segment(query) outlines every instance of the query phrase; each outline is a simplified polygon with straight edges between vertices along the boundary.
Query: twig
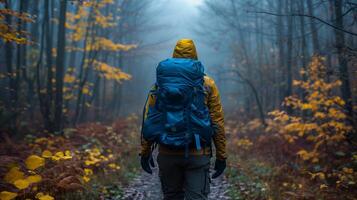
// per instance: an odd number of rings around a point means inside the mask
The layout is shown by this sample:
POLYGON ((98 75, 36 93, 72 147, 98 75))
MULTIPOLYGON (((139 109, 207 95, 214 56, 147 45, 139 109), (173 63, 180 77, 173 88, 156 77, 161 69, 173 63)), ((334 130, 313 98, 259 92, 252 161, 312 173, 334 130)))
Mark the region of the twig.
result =
POLYGON ((324 24, 329 26, 340 31, 356 36, 357 36, 357 33, 349 31, 334 25, 330 23, 315 16, 310 15, 306 14, 293 13, 291 14, 281 14, 273 13, 265 11, 248 11, 246 12, 251 13, 266 14, 276 16, 282 17, 280 16, 296 16, 307 17, 312 18, 319 21, 324 24))

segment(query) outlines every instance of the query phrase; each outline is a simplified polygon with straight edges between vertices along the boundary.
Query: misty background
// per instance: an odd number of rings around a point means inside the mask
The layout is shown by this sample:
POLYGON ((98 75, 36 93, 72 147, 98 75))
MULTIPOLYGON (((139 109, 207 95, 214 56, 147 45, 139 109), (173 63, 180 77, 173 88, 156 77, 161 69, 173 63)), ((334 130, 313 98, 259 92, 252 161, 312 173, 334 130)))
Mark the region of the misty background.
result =
POLYGON ((53 127, 64 116, 61 126, 90 121, 111 121, 134 113, 140 115, 148 93, 155 80, 155 70, 158 63, 171 56, 177 40, 184 38, 193 39, 196 45, 199 59, 204 64, 207 74, 215 80, 220 90, 222 102, 227 116, 245 116, 249 119, 259 118, 263 123, 268 112, 281 107, 284 99, 292 95, 304 96, 301 90, 294 88, 293 80, 304 80, 308 78, 299 72, 306 70, 313 55, 326 58, 327 80, 341 80, 340 90, 334 90, 346 103, 346 111, 353 117, 356 98, 356 3, 342 0, 331 1, 311 0, 266 0, 262 1, 240 0, 142 0, 54 1, 14 1, 8 0, 1 4, 4 9, 11 9, 25 15, 4 15, 3 19, 8 30, 12 31, 1 44, 2 48, 0 60, 2 77, 0 81, 2 94, 0 101, 6 121, 26 121, 30 118, 44 120, 47 128, 53 127))
MULTIPOLYGON (((224 83, 218 75, 219 68, 229 63, 227 59, 225 60, 230 53, 226 48, 229 46, 228 41, 224 41, 225 35, 220 36, 222 40, 218 43, 213 41, 208 37, 209 33, 199 31, 202 27, 202 23, 209 20, 202 17, 200 13, 204 6, 204 0, 160 0, 152 2, 148 12, 151 14, 148 26, 157 27, 144 32, 139 33, 142 45, 144 46, 142 52, 140 49, 137 57, 135 57, 136 63, 129 67, 128 71, 133 75, 133 79, 123 84, 123 108, 120 113, 125 116, 131 113, 140 113, 146 99, 148 92, 155 81, 155 73, 156 67, 161 60, 172 57, 173 50, 176 44, 177 40, 184 38, 189 38, 194 40, 198 54, 199 59, 204 65, 207 74, 216 80, 220 89, 224 83)), ((227 96, 222 94, 222 99, 225 109, 230 110, 234 104, 234 100, 225 97, 227 96)), ((230 87, 226 83, 225 88, 230 87)))
POLYGON ((177 41, 183 38, 194 39, 199 59, 204 64, 206 73, 214 79, 219 89, 225 115, 228 160, 226 176, 213 184, 212 199, 220 199, 227 195, 233 199, 356 199, 357 181, 357 0, 0 0, 0 175, 6 183, 0 182, 0 199, 29 198, 40 198, 36 193, 51 194, 57 198, 76 191, 82 191, 69 199, 117 199, 125 193, 142 199, 154 194, 161 195, 160 187, 152 191, 159 181, 156 177, 140 174, 138 154, 141 141, 140 126, 143 108, 148 94, 155 81, 156 68, 159 62, 171 57, 177 41), (29 158, 42 170, 33 171, 33 167, 27 167, 29 158), (123 188, 134 180, 138 181, 138 188, 123 188), (39 175, 34 182, 34 171, 39 175))

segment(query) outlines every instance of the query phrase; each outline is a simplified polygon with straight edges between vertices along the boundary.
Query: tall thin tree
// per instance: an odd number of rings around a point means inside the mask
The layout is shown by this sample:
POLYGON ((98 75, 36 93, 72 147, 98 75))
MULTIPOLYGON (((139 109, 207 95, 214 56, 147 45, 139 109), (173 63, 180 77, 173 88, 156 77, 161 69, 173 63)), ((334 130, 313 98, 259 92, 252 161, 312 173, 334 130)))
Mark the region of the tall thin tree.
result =
POLYGON ((65 28, 66 16, 67 4, 67 0, 61 0, 60 3, 60 14, 59 18, 58 37, 57 41, 56 74, 56 88, 55 109, 55 131, 61 131, 63 122, 62 120, 63 114, 63 86, 65 55, 65 41, 66 43, 65 36, 65 28))

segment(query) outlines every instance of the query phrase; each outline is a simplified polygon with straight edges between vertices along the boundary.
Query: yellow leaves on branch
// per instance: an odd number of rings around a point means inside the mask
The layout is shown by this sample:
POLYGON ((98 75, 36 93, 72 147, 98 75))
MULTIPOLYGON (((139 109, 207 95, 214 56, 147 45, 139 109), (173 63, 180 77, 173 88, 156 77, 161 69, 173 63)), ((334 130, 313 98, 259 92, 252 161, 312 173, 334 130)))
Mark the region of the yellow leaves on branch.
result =
POLYGON ((88 158, 85 161, 85 165, 89 166, 90 165, 94 165, 100 162, 101 162, 101 153, 99 149, 97 148, 92 148, 94 149, 89 149, 87 150, 88 154, 88 158))
POLYGON ((28 176, 26 179, 30 184, 33 183, 37 183, 42 181, 42 177, 39 175, 30 175, 32 176, 28 176))
POLYGON ((67 19, 66 28, 73 31, 68 34, 70 39, 77 42, 83 40, 87 34, 86 33, 88 30, 90 34, 94 34, 94 32, 87 28, 94 26, 102 28, 107 28, 114 27, 116 24, 112 13, 105 15, 102 11, 104 7, 108 6, 115 2, 108 0, 102 0, 100 1, 91 1, 87 2, 87 1, 81 3, 78 7, 78 11, 75 13, 67 12, 67 19))
POLYGON ((14 183, 14 186, 21 190, 27 188, 30 184, 30 182, 24 179, 18 179, 20 180, 16 180, 14 183))
POLYGON ((107 4, 113 4, 114 2, 114 0, 103 0, 99 3, 103 4, 103 6, 107 4))
POLYGON ((42 157, 47 158, 51 158, 53 156, 52 152, 51 152, 48 150, 44 150, 42 153, 42 157))
POLYGON ((84 86, 82 89, 82 93, 86 95, 90 95, 90 91, 88 86, 84 86))
POLYGON ((296 95, 287 97, 283 103, 284 105, 289 106, 294 109, 293 114, 289 114, 283 111, 278 110, 268 113, 273 119, 265 131, 277 132, 290 143, 300 139, 304 140, 310 145, 311 153, 304 149, 296 153, 302 160, 316 163, 320 161, 322 157, 327 155, 328 148, 321 148, 327 145, 335 144, 345 139, 345 134, 352 130, 352 127, 346 123, 347 116, 343 107, 345 103, 339 96, 334 96, 332 90, 342 84, 339 80, 327 82, 325 78, 326 74, 326 69, 323 62, 325 58, 314 56, 306 71, 302 71, 301 74, 306 75, 307 80, 297 80, 293 81, 293 85, 299 87, 304 90, 304 99, 296 95))
POLYGON ((5 17, 3 16, 9 15, 13 17, 19 18, 21 20, 25 22, 34 22, 34 21, 29 13, 21 12, 22 13, 9 9, 0 9, 0 19, 2 19, 5 17))
POLYGON ((325 180, 326 178, 326 177, 325 173, 321 172, 314 173, 308 172, 310 175, 312 180, 313 179, 319 178, 321 180, 325 180))
POLYGON ((24 174, 20 169, 19 167, 12 167, 9 171, 9 172, 5 174, 4 179, 7 183, 14 183, 16 180, 23 179, 24 175, 24 174))
POLYGON ((113 4, 114 2, 114 0, 103 0, 99 1, 85 1, 81 4, 86 7, 90 7, 94 6, 98 8, 102 8, 108 5, 109 4, 113 4))
POLYGON ((95 65, 95 69, 100 72, 103 77, 108 80, 113 80, 119 82, 122 80, 129 80, 131 77, 132 76, 120 70, 122 69, 112 66, 111 66, 103 62, 98 61, 94 61, 93 64, 95 65))
POLYGON ((25 161, 26 167, 31 170, 34 170, 45 165, 45 159, 36 155, 32 155, 28 157, 25 161))
POLYGON ((55 153, 54 156, 51 157, 51 159, 55 161, 64 160, 72 159, 72 156, 70 151, 68 150, 67 150, 64 152, 60 151, 55 153))
POLYGON ((347 174, 353 174, 354 172, 355 171, 351 168, 344 167, 342 170, 344 171, 342 172, 345 172, 347 174))
POLYGON ((235 143, 238 147, 246 150, 250 148, 253 144, 252 141, 248 140, 250 139, 245 138, 243 139, 239 139, 235 141, 235 143))
MULTIPOLYGON (((114 157, 113 154, 109 154, 108 156, 103 155, 100 149, 95 147, 96 148, 88 149, 86 150, 87 154, 86 158, 84 162, 84 163, 87 167, 83 169, 84 173, 81 179, 85 182, 89 182, 91 180, 91 176, 94 174, 92 169, 90 167, 94 166, 98 166, 102 163, 106 163, 113 160, 114 157)), ((117 164, 113 162, 110 163, 106 166, 112 170, 119 170, 120 168, 121 167, 117 164)), ((107 152, 111 152, 110 148, 107 152)))
POLYGON ((321 190, 328 188, 329 187, 325 184, 321 184, 320 187, 321 190))
POLYGON ((301 151, 297 152, 298 157, 299 156, 305 161, 311 160, 314 163, 318 162, 318 153, 314 152, 315 151, 309 152, 305 150, 299 150, 301 151))
POLYGON ((107 16, 103 15, 98 11, 96 11, 96 14, 94 18, 95 18, 95 24, 101 26, 99 27, 105 28, 112 27, 116 25, 116 22, 115 24, 113 18, 112 14, 110 14, 107 16))
MULTIPOLYGON (((18 31, 18 27, 15 26, 17 25, 10 25, 4 22, 6 21, 4 20, 6 16, 10 16, 15 17, 23 22, 32 22, 34 21, 28 13, 20 12, 22 13, 9 9, 0 8, 0 18, 1 22, 0 27, 0 38, 2 38, 4 42, 14 42, 18 44, 27 44, 29 43, 26 38, 26 34, 23 30, 18 31)), ((0 6, 2 2, 0 0, 0 6)))
POLYGON ((19 167, 13 167, 5 174, 4 178, 5 182, 13 184, 16 188, 21 189, 19 190, 25 189, 31 185, 29 184, 41 182, 42 178, 40 175, 31 175, 25 178, 24 175, 24 174, 20 169, 19 167))
POLYGON ((48 194, 44 194, 41 192, 40 192, 36 194, 36 198, 40 200, 54 200, 54 197, 53 197, 48 194))
MULTIPOLYGON (((8 172, 4 175, 4 181, 13 185, 19 190, 23 190, 30 187, 33 183, 34 184, 38 183, 42 181, 42 175, 37 174, 33 171, 29 171, 31 175, 25 177, 25 173, 21 171, 20 167, 15 166, 15 167, 10 168, 8 172)), ((64 160, 72 158, 72 154, 69 150, 63 151, 65 152, 59 151, 53 155, 51 151, 47 150, 43 150, 41 157, 36 155, 31 155, 26 158, 24 162, 27 169, 31 170, 35 170, 45 165, 45 158, 54 160, 58 160, 62 159, 64 160)), ((14 193, 6 191, 2 191, 0 194, 0 200, 5 199, 13 199, 17 197, 17 193, 14 193)), ((45 194, 40 193, 35 197, 38 199, 49 200, 54 199, 52 196, 45 194)), ((47 138, 39 138, 34 142, 39 144, 41 143, 45 143, 49 141, 47 138)), ((31 188, 36 191, 37 186, 35 186, 31 188)))
POLYGON ((85 175, 89 176, 93 175, 93 170, 88 168, 85 168, 84 171, 85 175))
POLYGON ((1 192, 0 193, 0 200, 11 200, 16 198, 17 197, 17 193, 15 193, 7 191, 3 191, 1 192))
POLYGON ((115 170, 119 170, 120 168, 120 166, 115 163, 112 163, 108 164, 108 167, 115 170))
POLYGON ((74 83, 76 79, 76 77, 72 75, 68 74, 67 73, 64 77, 64 83, 74 83))
POLYGON ((88 42, 88 43, 85 50, 88 51, 101 51, 99 50, 106 51, 128 51, 132 49, 137 47, 137 45, 132 45, 134 44, 129 45, 119 44, 121 43, 116 43, 111 40, 107 38, 101 37, 95 37, 94 42, 92 43, 88 42))
POLYGON ((14 42, 18 44, 27 44, 27 41, 25 37, 21 37, 19 33, 9 29, 10 28, 2 24, 0 24, 0 38, 2 38, 4 42, 14 42))
POLYGON ((84 168, 84 176, 82 178, 84 182, 89 182, 90 180, 90 176, 94 175, 93 174, 93 170, 89 168, 84 168))
POLYGON ((82 178, 84 182, 89 182, 90 181, 90 177, 86 176, 83 176, 82 178))

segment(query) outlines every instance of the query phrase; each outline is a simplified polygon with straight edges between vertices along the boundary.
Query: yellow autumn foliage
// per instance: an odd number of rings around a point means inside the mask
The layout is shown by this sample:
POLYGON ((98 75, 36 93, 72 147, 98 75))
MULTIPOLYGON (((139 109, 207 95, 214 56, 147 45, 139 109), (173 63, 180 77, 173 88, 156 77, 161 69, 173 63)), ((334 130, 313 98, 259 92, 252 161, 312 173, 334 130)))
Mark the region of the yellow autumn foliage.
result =
POLYGON ((48 141, 48 139, 44 137, 39 138, 35 139, 34 143, 35 142, 36 143, 40 143, 38 144, 44 143, 48 141))
POLYGON ((301 151, 297 152, 297 156, 298 155, 305 161, 311 160, 313 162, 317 162, 318 160, 318 153, 314 152, 309 152, 305 150, 299 150, 301 151))
POLYGON ((93 64, 95 65, 95 69, 99 72, 108 80, 113 80, 119 82, 122 80, 127 80, 131 79, 131 75, 121 71, 121 69, 113 66, 111 66, 103 62, 98 61, 94 61, 93 64))
POLYGON ((85 175, 89 176, 93 175, 93 173, 92 169, 86 168, 84 170, 85 175))
POLYGON ((0 192, 0 200, 11 200, 16 198, 17 197, 17 193, 7 191, 4 191, 0 192))
MULTIPOLYGON (((1 7, 0 10, 0 18, 2 22, 0 25, 0 37, 5 43, 8 42, 13 42, 17 44, 27 44, 31 43, 27 40, 26 36, 23 31, 20 30, 17 24, 13 24, 9 25, 9 24, 3 22, 3 19, 5 15, 16 18, 23 23, 30 22, 34 22, 34 21, 28 13, 24 12, 18 12, 11 9, 9 9, 1 7)), ((0 1, 0 3, 4 3, 2 2, 0 1)))
POLYGON ((348 174, 353 174, 354 172, 355 171, 351 168, 344 167, 343 169, 343 173, 344 172, 348 174))
POLYGON ((90 91, 89 86, 85 85, 82 89, 82 93, 86 95, 90 95, 90 91))
POLYGON ((74 83, 76 79, 76 77, 72 75, 68 74, 67 73, 64 77, 64 82, 67 83, 74 83))
POLYGON ((108 164, 108 167, 115 170, 119 170, 120 168, 120 166, 115 163, 112 163, 108 164))
POLYGON ((42 181, 42 177, 39 175, 32 175, 30 176, 29 176, 26 178, 26 182, 27 180, 30 184, 34 183, 37 183, 41 181, 42 181))
POLYGON ((42 157, 46 158, 50 158, 54 155, 48 150, 44 150, 42 153, 42 157))
POLYGON ((64 160, 71 159, 72 157, 71 152, 68 150, 67 150, 64 152, 60 151, 55 153, 54 156, 50 157, 53 158, 51 159, 55 161, 64 160))
POLYGON ((239 139, 235 141, 236 145, 240 148, 244 149, 248 149, 253 145, 252 141, 246 138, 242 139, 239 139))
MULTIPOLYGON (((0 200, 5 199, 37 199, 50 200, 62 195, 59 193, 76 190, 85 189, 86 183, 91 181, 92 176, 101 169, 107 172, 120 169, 120 166, 116 163, 118 156, 119 149, 111 149, 107 146, 100 145, 90 148, 87 146, 83 147, 74 142, 69 138, 57 135, 47 135, 46 137, 35 138, 20 144, 27 148, 16 160, 7 165, 11 166, 7 171, 3 170, 3 180, 5 187, 11 188, 17 192, 0 191, 0 200), (39 152, 39 156, 25 153, 27 152, 39 152), (90 166, 85 167, 85 163, 89 164, 90 166), (67 161, 65 160, 73 158, 73 160, 67 161), (57 160, 55 163, 51 160, 57 160)), ((117 135, 111 127, 102 126, 107 129, 114 135, 117 135)), ((127 145, 124 141, 120 141, 120 145, 127 145)), ((112 140, 112 137, 108 137, 108 141, 112 140)), ((74 127, 72 131, 78 131, 74 127)), ((97 133, 96 128, 92 132, 97 133)), ((67 132, 66 128, 64 131, 67 132)))
POLYGON ((28 180, 24 179, 21 179, 17 180, 13 183, 16 188, 21 189, 19 190, 26 189, 28 186, 29 188, 30 182, 28 180))
POLYGON ((54 200, 54 197, 53 197, 48 194, 44 194, 41 192, 40 192, 36 194, 36 198, 40 200, 54 200))
POLYGON ((34 170, 45 165, 45 161, 44 158, 40 157, 36 155, 32 155, 28 157, 25 161, 26 167, 31 170, 34 170))
POLYGON ((304 99, 294 96, 287 97, 284 102, 284 105, 292 107, 294 110, 294 114, 289 114, 284 111, 277 110, 269 113, 269 115, 273 117, 273 121, 266 130, 272 131, 273 130, 281 134, 287 141, 291 143, 295 141, 299 138, 305 140, 308 144, 311 143, 311 150, 303 149, 296 153, 302 160, 314 163, 320 162, 321 158, 329 154, 325 151, 331 148, 322 148, 344 140, 348 132, 352 130, 352 127, 345 122, 347 117, 343 108, 344 102, 340 97, 332 95, 331 90, 340 85, 340 81, 339 80, 328 82, 324 79, 326 73, 326 69, 323 63, 324 59, 315 55, 312 59, 307 71, 302 73, 309 75, 307 81, 295 80, 294 85, 299 87, 304 90, 306 95, 304 99), (300 115, 305 112, 310 113, 306 116, 300 115))
POLYGON ((82 178, 84 182, 89 182, 90 181, 90 177, 86 176, 83 176, 82 178))
POLYGON ((13 183, 17 180, 22 179, 24 178, 24 174, 20 169, 19 167, 13 167, 5 174, 4 178, 5 182, 9 183, 13 183))
POLYGON ((119 44, 121 43, 116 43, 111 40, 107 38, 101 37, 96 37, 94 41, 95 42, 89 42, 86 47, 85 50, 88 51, 128 51, 132 49, 137 47, 137 45, 132 45, 134 44, 129 45, 119 44))

